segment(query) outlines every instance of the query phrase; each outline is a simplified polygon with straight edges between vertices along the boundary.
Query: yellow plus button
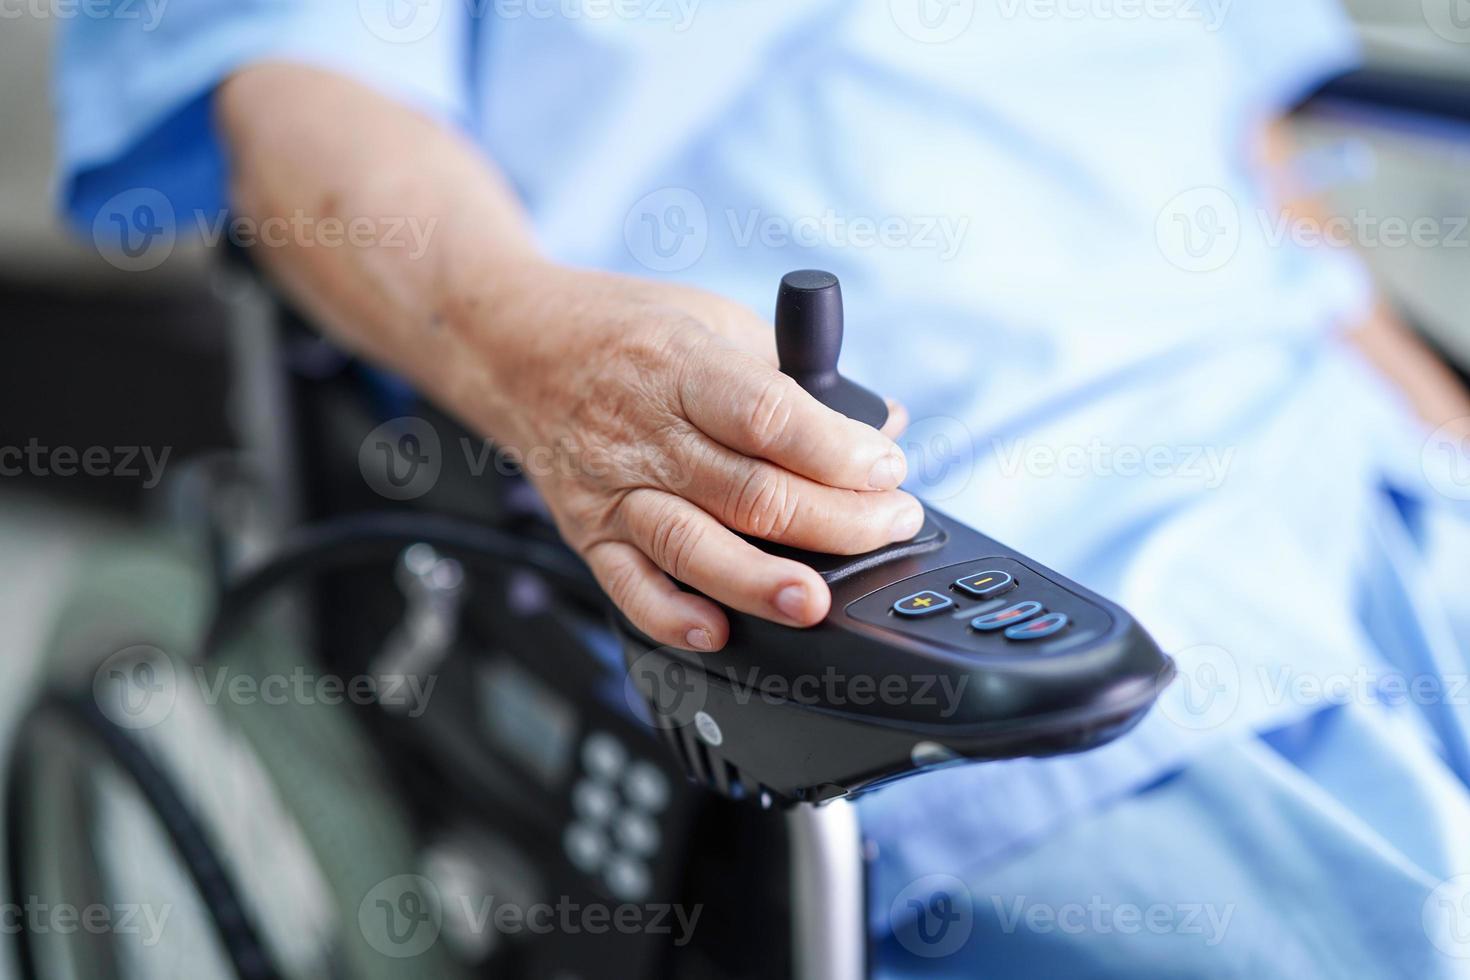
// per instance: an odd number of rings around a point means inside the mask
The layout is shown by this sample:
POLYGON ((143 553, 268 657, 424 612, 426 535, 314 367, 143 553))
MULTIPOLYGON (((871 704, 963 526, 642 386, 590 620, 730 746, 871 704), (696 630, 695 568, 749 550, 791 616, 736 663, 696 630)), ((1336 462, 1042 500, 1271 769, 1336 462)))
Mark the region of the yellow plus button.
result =
POLYGON ((912 618, 939 612, 954 605, 953 600, 943 594, 930 590, 925 590, 902 599, 894 604, 893 609, 896 614, 912 618))

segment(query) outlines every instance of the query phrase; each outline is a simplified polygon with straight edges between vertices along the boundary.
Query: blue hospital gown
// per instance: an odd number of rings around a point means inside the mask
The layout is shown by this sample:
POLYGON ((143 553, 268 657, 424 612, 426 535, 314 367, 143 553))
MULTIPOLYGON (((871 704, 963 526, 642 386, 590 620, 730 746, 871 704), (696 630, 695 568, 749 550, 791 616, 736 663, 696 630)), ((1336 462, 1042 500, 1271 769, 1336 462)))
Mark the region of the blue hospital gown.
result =
POLYGON ((777 278, 792 267, 826 267, 841 276, 850 314, 845 369, 909 405, 911 486, 933 503, 1128 606, 1179 663, 1182 677, 1138 730, 1089 755, 943 769, 862 798, 874 971, 879 977, 1000 975, 1447 976, 1470 974, 1470 748, 1465 680, 1470 635, 1470 477, 1454 446, 1434 441, 1339 335, 1372 301, 1362 268, 1340 249, 1303 249, 1282 238, 1248 149, 1261 124, 1356 56, 1342 15, 1325 0, 992 3, 636 0, 611 17, 608 4, 423 0, 173 0, 158 19, 79 19, 65 26, 58 73, 63 207, 78 228, 113 246, 143 200, 185 235, 223 208, 226 168, 208 118, 210 89, 237 65, 271 56, 342 71, 474 137, 509 175, 548 254, 568 262, 695 284, 768 310, 777 278))

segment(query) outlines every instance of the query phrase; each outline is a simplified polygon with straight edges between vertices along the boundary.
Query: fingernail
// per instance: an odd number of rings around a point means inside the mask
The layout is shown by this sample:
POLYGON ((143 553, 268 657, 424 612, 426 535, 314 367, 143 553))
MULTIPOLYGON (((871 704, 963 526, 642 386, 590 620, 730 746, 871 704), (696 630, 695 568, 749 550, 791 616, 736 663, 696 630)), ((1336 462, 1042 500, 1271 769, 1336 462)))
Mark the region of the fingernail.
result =
POLYGON ((878 460, 872 467, 869 477, 869 485, 872 490, 886 490, 898 487, 902 482, 906 474, 906 463, 902 456, 896 453, 889 453, 878 460))
POLYGON ((917 535, 923 524, 924 516, 922 505, 915 499, 896 516, 891 527, 891 535, 894 541, 907 540, 917 535))
POLYGON ((784 587, 775 595, 774 606, 787 618, 798 621, 802 621, 807 607, 807 590, 801 585, 793 584, 784 587))
POLYGON ((695 628, 689 630, 686 635, 686 641, 691 648, 706 652, 711 652, 714 648, 711 632, 703 628, 695 628))

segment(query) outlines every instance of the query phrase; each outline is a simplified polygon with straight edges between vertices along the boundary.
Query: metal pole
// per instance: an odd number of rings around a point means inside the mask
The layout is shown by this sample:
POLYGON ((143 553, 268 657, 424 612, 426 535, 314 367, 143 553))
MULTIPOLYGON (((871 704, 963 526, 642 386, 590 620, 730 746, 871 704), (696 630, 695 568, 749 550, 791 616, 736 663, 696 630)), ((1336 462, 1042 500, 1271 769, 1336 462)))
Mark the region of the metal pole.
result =
POLYGON ((865 885, 862 843, 856 807, 842 798, 820 805, 798 805, 786 813, 790 839, 793 906, 793 964, 796 980, 862 980, 866 975, 865 885))

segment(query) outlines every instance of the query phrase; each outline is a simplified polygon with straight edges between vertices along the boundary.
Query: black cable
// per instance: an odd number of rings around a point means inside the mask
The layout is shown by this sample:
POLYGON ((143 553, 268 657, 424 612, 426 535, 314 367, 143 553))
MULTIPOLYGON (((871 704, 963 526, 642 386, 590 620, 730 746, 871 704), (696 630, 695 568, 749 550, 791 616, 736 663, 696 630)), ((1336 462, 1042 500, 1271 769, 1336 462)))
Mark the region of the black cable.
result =
MULTIPOLYGON (((209 835, 172 783, 139 742, 107 718, 89 691, 69 694, 48 689, 23 723, 26 727, 38 724, 47 712, 55 712, 94 738, 133 782, 163 826, 198 891, 236 975, 243 980, 283 980, 284 975, 274 964, 209 835)), ((21 786, 37 758, 19 759, 30 741, 22 730, 17 736, 8 775, 7 806, 10 872, 9 883, 16 900, 25 884, 22 864, 28 852, 24 838, 21 786)), ((31 938, 22 922, 17 936, 22 977, 36 978, 37 963, 31 938)))
POLYGON ((253 604, 277 588, 293 580, 370 561, 393 558, 404 547, 423 542, 451 554, 471 560, 488 560, 532 569, 592 606, 605 607, 608 602, 584 564, 566 546, 443 515, 406 512, 368 512, 334 519, 289 532, 286 544, 272 557, 224 586, 202 646, 202 657, 209 658, 253 604))

